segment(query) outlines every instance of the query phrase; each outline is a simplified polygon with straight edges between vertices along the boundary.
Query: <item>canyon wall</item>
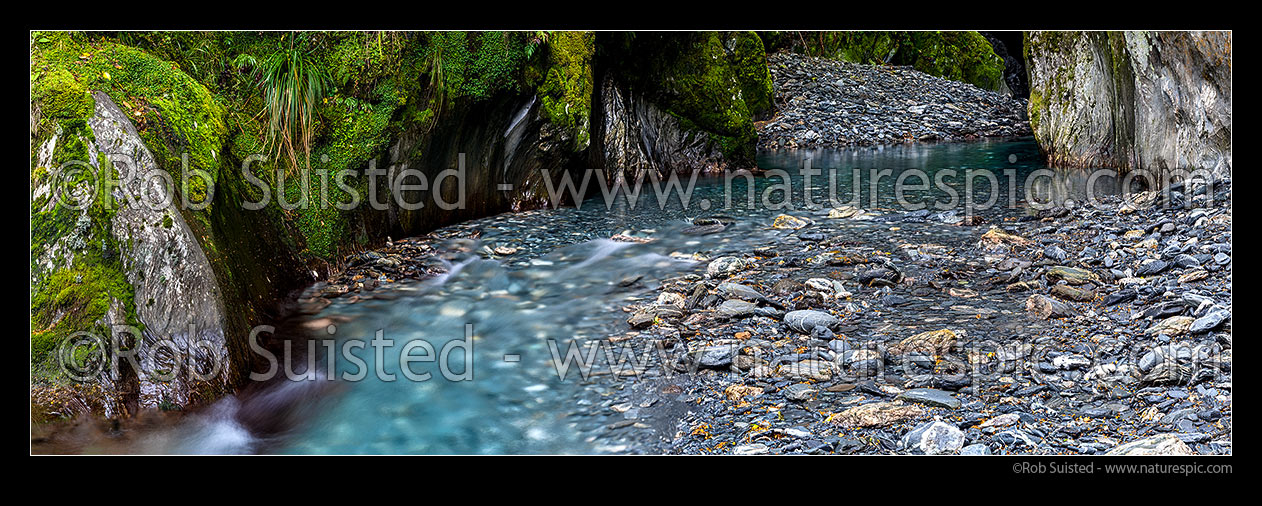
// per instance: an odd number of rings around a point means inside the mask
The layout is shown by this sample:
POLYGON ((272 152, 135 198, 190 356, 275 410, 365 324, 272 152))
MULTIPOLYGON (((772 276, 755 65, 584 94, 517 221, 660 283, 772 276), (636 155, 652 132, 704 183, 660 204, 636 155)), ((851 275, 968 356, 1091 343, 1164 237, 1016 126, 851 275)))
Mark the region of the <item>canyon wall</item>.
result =
POLYGON ((1025 52, 1030 88, 1029 115, 1033 131, 1050 164, 1059 167, 1096 167, 1135 170, 1207 169, 1220 176, 1231 173, 1231 32, 1030 32, 1026 34, 1025 52))

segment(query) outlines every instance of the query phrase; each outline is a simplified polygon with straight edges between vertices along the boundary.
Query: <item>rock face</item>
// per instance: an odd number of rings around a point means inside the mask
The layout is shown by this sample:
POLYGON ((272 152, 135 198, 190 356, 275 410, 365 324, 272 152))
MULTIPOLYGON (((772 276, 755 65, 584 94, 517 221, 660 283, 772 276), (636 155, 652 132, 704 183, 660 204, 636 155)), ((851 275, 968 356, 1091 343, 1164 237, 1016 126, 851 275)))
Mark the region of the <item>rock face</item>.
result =
POLYGON ((719 171, 726 163, 715 142, 707 132, 684 127, 678 117, 672 115, 644 97, 624 92, 613 79, 607 78, 602 82, 599 117, 604 121, 600 124, 602 146, 599 153, 595 153, 599 166, 604 166, 608 176, 632 176, 649 171, 659 174, 684 171, 690 168, 699 168, 709 171, 719 171))
MULTIPOLYGON (((411 167, 422 172, 429 181, 435 181, 443 171, 460 168, 463 155, 465 199, 462 206, 444 209, 434 204, 410 210, 392 203, 386 217, 390 226, 399 226, 409 235, 421 234, 435 227, 509 210, 519 211, 567 203, 571 197, 561 192, 550 196, 548 186, 560 187, 558 182, 563 173, 580 163, 582 150, 575 148, 577 133, 549 120, 547 109, 537 95, 521 95, 504 93, 479 102, 457 104, 447 111, 430 130, 419 128, 401 134, 390 149, 387 167, 411 167), (506 184, 507 190, 497 190, 499 184, 506 184), (553 180, 545 182, 544 173, 553 180)), ((406 202, 461 202, 460 186, 449 182, 440 188, 432 186, 423 190, 401 192, 406 202)), ((382 216, 368 216, 368 221, 382 216)))
MULTIPOLYGON (((208 260, 188 225, 174 206, 157 210, 121 197, 110 231, 123 248, 121 257, 125 273, 134 290, 137 317, 145 326, 137 349, 143 371, 162 370, 164 360, 173 359, 183 363, 183 367, 196 367, 208 373, 216 367, 231 368, 225 336, 226 322, 220 289, 208 260), (166 338, 176 345, 174 351, 158 345, 166 338)), ((142 175, 157 170, 155 162, 127 117, 106 94, 94 93, 96 104, 95 115, 88 122, 100 149, 118 171, 127 195, 167 191, 151 180, 145 181, 142 175)), ((188 375, 177 375, 173 381, 159 381, 141 374, 139 379, 141 405, 157 405, 163 402, 186 404, 189 400, 186 394, 197 388, 188 375)), ((225 370, 211 380, 217 387, 227 387, 230 371, 225 370)))
POLYGON ((1023 35, 1019 32, 978 32, 989 41, 996 55, 1004 60, 1003 83, 999 91, 1018 97, 1029 97, 1028 75, 1022 53, 1023 41, 1023 35))
MULTIPOLYGON (((85 142, 90 170, 99 176, 114 172, 119 186, 81 210, 78 222, 97 224, 48 238, 34 264, 35 278, 55 279, 59 273, 74 272, 76 285, 94 277, 91 263, 114 260, 122 276, 109 283, 119 291, 108 294, 108 310, 97 319, 98 338, 117 341, 121 350, 133 351, 138 370, 123 358, 111 372, 89 376, 106 385, 109 392, 120 394, 100 407, 108 416, 122 413, 125 403, 151 407, 167 403, 182 405, 206 382, 214 390, 226 389, 232 376, 222 295, 214 272, 197 239, 174 203, 178 201, 171 189, 150 176, 158 172, 156 161, 125 114, 105 93, 93 93, 94 110, 86 123, 86 136, 63 131, 47 140, 37 159, 38 166, 49 168, 48 176, 37 180, 35 194, 50 196, 34 213, 55 213, 65 210, 68 202, 58 192, 91 191, 91 180, 58 190, 51 185, 71 176, 75 164, 56 165, 52 158, 57 142, 85 142), (100 245, 110 251, 103 260, 76 252, 100 245), (187 373, 192 368, 208 378, 201 382, 187 373)), ((71 302, 47 310, 65 315, 76 312, 71 302)))
POLYGON ((1031 126, 1051 165, 1061 167, 1106 167, 1126 170, 1207 169, 1220 176, 1230 173, 1231 163, 1231 32, 1028 32, 1025 47, 1030 79, 1029 115, 1031 126))
POLYGON ((697 32, 679 33, 598 34, 597 42, 603 56, 593 68, 597 85, 593 103, 593 138, 598 148, 590 150, 591 166, 603 169, 609 181, 650 171, 659 174, 696 170, 711 171, 752 167, 756 134, 752 121, 768 116, 772 108, 772 87, 761 39, 753 32, 697 32))

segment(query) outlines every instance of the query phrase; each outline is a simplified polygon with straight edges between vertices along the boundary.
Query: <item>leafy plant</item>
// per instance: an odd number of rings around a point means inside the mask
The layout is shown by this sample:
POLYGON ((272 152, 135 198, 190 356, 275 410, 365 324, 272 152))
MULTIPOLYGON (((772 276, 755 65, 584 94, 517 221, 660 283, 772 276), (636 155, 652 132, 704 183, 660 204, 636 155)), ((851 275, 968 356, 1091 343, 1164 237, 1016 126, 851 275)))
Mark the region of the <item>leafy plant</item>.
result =
POLYGON ((241 53, 232 60, 232 66, 239 72, 248 72, 254 70, 258 65, 257 59, 253 56, 247 53, 241 53))
POLYGON ((547 44, 549 36, 552 32, 548 31, 535 31, 528 37, 527 44, 525 48, 526 58, 528 59, 532 58, 537 48, 547 44))
POLYGON ((306 158, 306 164, 310 163, 311 142, 315 127, 315 107, 324 97, 332 82, 326 72, 307 58, 299 42, 290 37, 289 47, 277 51, 263 64, 261 81, 269 124, 266 144, 267 149, 278 155, 284 152, 293 167, 298 167, 298 152, 300 147, 306 158))
MULTIPOLYGON (((433 112, 432 117, 437 118, 447 99, 447 88, 445 82, 443 44, 435 44, 425 60, 426 70, 430 77, 429 84, 430 108, 433 112)), ((432 127, 435 121, 428 121, 426 130, 432 127)))

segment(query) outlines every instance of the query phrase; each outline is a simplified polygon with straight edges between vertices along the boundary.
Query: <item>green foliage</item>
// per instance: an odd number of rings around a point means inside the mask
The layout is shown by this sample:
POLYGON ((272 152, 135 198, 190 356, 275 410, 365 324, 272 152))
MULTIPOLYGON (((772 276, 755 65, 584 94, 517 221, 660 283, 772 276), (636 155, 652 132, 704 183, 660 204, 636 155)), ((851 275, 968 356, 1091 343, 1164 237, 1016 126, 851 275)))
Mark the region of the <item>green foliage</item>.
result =
POLYGON ((773 110, 774 90, 770 74, 767 68, 766 55, 761 39, 755 33, 737 32, 733 37, 733 71, 740 86, 741 98, 745 103, 746 108, 753 119, 760 119, 770 116, 773 110))
POLYGON ((768 42, 767 51, 785 49, 813 56, 817 56, 864 64, 888 64, 898 47, 903 36, 901 32, 843 31, 839 32, 772 32, 763 36, 768 42))
POLYGON ((359 100, 353 97, 333 96, 328 100, 328 104, 320 109, 320 116, 323 127, 320 143, 315 152, 319 167, 334 170, 362 168, 366 162, 379 154, 388 146, 390 129, 394 113, 402 104, 402 98, 393 94, 393 84, 387 82, 380 85, 379 100, 375 102, 359 100))
POLYGON ((334 85, 352 94, 358 94, 371 91, 382 81, 399 78, 400 71, 408 67, 409 47, 414 41, 415 35, 411 33, 393 32, 340 32, 328 34, 330 47, 321 61, 330 68, 330 76, 334 85))
POLYGON ((592 105, 591 100, 593 92, 592 60, 595 49, 594 43, 595 37, 592 32, 556 32, 540 40, 546 40, 547 56, 545 60, 542 83, 538 86, 537 91, 543 113, 550 122, 574 132, 576 150, 585 149, 589 143, 589 128, 592 105))
POLYGON ((525 63, 527 43, 521 35, 507 32, 437 32, 428 34, 428 42, 424 50, 424 60, 433 85, 450 101, 468 97, 477 100, 486 99, 498 91, 519 89, 520 74, 525 63))
POLYGON ((525 52, 526 59, 532 58, 538 47, 545 45, 549 42, 552 32, 550 31, 535 31, 528 36, 525 52))
POLYGON ((911 32, 901 40, 898 58, 899 64, 906 64, 929 74, 949 79, 967 82, 988 90, 998 90, 1003 80, 1003 61, 994 52, 989 42, 978 32, 911 32))
POLYGON ((293 168, 299 167, 297 152, 299 147, 306 157, 306 167, 310 163, 316 106, 324 97, 330 85, 330 80, 326 72, 307 57, 304 33, 289 38, 288 47, 273 54, 264 65, 261 85, 268 117, 268 148, 276 155, 285 154, 293 168))
POLYGON ((253 55, 242 53, 233 58, 231 62, 232 66, 237 72, 244 73, 252 72, 259 66, 259 62, 253 55))
POLYGON ((85 85, 77 80, 71 73, 63 69, 55 68, 39 75, 33 75, 34 81, 32 89, 32 97, 40 106, 41 115, 51 118, 63 119, 72 118, 82 118, 90 115, 93 109, 94 101, 85 85))

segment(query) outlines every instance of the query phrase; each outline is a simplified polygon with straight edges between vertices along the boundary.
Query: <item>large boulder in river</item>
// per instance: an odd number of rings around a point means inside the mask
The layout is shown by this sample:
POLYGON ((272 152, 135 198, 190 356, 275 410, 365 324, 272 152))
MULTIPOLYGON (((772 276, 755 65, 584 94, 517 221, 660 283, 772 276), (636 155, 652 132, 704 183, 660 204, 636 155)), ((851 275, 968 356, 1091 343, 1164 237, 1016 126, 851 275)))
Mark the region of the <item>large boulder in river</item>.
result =
MULTIPOLYGON (((240 385, 250 371, 252 354, 245 336, 267 316, 274 316, 275 300, 309 280, 310 272, 297 259, 295 241, 280 224, 284 214, 274 205, 258 211, 244 211, 242 203, 254 199, 240 176, 236 141, 255 142, 254 135, 233 135, 228 109, 206 86, 181 69, 185 67, 108 38, 61 32, 42 32, 32 36, 30 125, 31 255, 30 259, 32 420, 90 412, 119 417, 143 408, 175 407, 212 400, 240 385)), ((188 35, 213 40, 217 35, 188 35)))
POLYGON ((1221 176, 1231 172, 1231 107, 1231 32, 1028 32, 1025 47, 1030 79, 1029 117, 1032 129, 1050 164, 1059 167, 1105 167, 1123 169, 1208 169, 1221 176))
POLYGON ((179 200, 172 188, 154 178, 158 165, 124 111, 107 94, 79 92, 90 107, 70 117, 39 117, 36 135, 39 148, 33 160, 32 244, 32 365, 41 378, 63 378, 100 386, 106 397, 92 400, 90 408, 115 416, 126 413, 129 405, 185 404, 196 391, 225 391, 234 372, 227 370, 230 352, 225 333, 227 322, 223 297, 213 269, 185 215, 176 207, 179 200), (105 351, 116 347, 133 356, 138 370, 126 358, 106 358, 105 351), (199 381, 188 374, 192 367, 210 378, 199 381), (70 354, 81 352, 75 361, 70 354), (113 393, 131 392, 127 397, 113 393))

